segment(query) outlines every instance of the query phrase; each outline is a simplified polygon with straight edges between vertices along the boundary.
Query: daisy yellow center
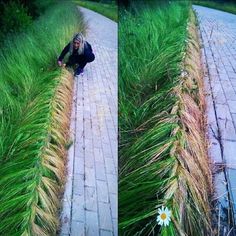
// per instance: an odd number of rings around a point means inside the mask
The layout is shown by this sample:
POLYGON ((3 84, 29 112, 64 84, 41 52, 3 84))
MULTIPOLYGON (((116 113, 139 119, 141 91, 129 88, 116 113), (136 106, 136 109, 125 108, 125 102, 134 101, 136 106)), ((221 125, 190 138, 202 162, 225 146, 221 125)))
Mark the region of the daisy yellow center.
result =
POLYGON ((166 213, 162 213, 160 216, 161 219, 164 220, 168 217, 167 216, 166 213))

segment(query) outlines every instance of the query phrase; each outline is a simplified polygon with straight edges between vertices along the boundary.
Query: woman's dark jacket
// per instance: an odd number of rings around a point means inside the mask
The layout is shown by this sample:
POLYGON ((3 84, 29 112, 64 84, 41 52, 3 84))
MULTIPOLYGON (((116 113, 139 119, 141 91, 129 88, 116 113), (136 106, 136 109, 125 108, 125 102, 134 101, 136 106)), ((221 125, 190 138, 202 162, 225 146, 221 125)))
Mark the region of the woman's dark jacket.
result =
MULTIPOLYGON (((78 53, 78 49, 74 49, 73 47, 73 51, 72 53, 69 57, 68 63, 73 64, 77 62, 82 57, 91 58, 89 57, 94 56, 91 45, 86 41, 84 44, 84 53, 79 55, 78 53)), ((67 53, 70 51, 70 47, 71 43, 68 43, 63 50, 60 55, 58 59, 58 61, 62 61, 67 53)))

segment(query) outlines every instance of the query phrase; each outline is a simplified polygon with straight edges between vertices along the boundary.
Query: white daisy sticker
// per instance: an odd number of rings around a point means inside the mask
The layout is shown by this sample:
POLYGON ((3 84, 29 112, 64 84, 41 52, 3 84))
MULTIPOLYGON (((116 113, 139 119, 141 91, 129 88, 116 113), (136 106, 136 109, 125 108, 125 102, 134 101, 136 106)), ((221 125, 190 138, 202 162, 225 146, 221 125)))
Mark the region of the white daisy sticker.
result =
POLYGON ((170 216, 171 216, 171 212, 166 206, 165 209, 163 205, 161 209, 160 207, 158 210, 158 214, 160 215, 158 215, 156 220, 159 225, 161 225, 168 226, 170 221, 171 221, 170 216))

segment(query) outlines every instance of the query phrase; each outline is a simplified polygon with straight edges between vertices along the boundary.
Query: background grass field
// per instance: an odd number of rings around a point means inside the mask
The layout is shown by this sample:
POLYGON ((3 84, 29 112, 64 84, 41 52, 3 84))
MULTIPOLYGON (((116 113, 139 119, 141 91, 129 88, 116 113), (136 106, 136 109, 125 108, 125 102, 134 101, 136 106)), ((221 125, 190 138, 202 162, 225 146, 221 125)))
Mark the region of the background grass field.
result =
POLYGON ((83 7, 90 9, 103 15, 109 18, 114 21, 118 22, 118 8, 114 1, 111 1, 111 3, 104 3, 100 2, 86 1, 74 0, 73 2, 83 7))

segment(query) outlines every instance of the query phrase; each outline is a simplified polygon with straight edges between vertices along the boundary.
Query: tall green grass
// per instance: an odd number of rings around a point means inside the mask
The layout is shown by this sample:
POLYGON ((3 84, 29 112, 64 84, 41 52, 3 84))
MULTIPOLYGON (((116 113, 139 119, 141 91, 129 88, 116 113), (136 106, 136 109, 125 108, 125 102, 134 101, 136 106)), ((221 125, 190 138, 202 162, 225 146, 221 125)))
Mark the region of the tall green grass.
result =
POLYGON ((212 1, 205 1, 199 0, 195 0, 191 2, 194 4, 199 5, 215 9, 220 10, 234 14, 236 14, 236 3, 222 2, 221 3, 212 1))
MULTIPOLYGON (((183 58, 185 48, 186 28, 188 17, 188 8, 177 4, 173 4, 169 7, 160 9, 156 6, 151 9, 148 7, 133 8, 133 13, 123 10, 120 15, 119 38, 119 65, 120 69, 119 90, 119 106, 120 118, 119 122, 122 133, 122 140, 128 140, 134 137, 139 133, 137 127, 143 123, 149 117, 163 111, 163 107, 172 107, 176 99, 168 96, 167 100, 163 96, 178 83, 178 76, 180 72, 180 64, 183 58), (153 95, 157 98, 161 99, 165 105, 157 103, 153 95), (156 109, 148 109, 151 104, 156 109), (133 132, 134 129, 138 132, 133 132), (131 133, 125 131, 132 131, 131 133)), ((121 142, 122 147, 126 143, 121 142)))
POLYGON ((109 3, 111 4, 105 3, 89 1, 85 1, 75 0, 73 2, 78 4, 83 7, 90 9, 103 15, 107 17, 116 22, 118 22, 118 8, 116 4, 114 3, 109 3))
MULTIPOLYGON (((197 180, 200 176, 202 184, 206 187, 206 178, 202 172, 198 170, 197 160, 194 151, 189 147, 187 130, 183 116, 192 116, 184 111, 186 105, 181 95, 185 89, 180 76, 186 51, 186 46, 189 39, 187 28, 189 19, 190 5, 183 3, 171 3, 161 7, 154 3, 150 6, 136 3, 129 11, 121 9, 119 27, 119 128, 120 132, 119 155, 119 235, 169 235, 207 235, 209 225, 207 217, 208 202, 205 198, 206 194, 205 187, 201 193, 197 180), (169 227, 161 227, 156 223, 157 209, 162 206, 167 206, 173 213, 169 227)), ((190 140, 195 135, 191 129, 190 140)), ((199 149, 199 159, 203 155, 199 149)))
POLYGON ((61 166, 64 161, 55 159, 60 151, 59 136, 52 121, 56 117, 59 130, 61 119, 55 110, 62 109, 66 111, 61 104, 55 105, 55 99, 57 88, 61 81, 55 78, 60 76, 61 72, 56 63, 59 53, 75 32, 84 30, 83 20, 77 9, 70 3, 61 2, 47 10, 26 32, 16 35, 11 35, 6 41, 0 55, 0 89, 1 93, 0 108, 0 218, 0 235, 54 235, 57 227, 56 213, 58 205, 58 193, 63 183, 61 166))

